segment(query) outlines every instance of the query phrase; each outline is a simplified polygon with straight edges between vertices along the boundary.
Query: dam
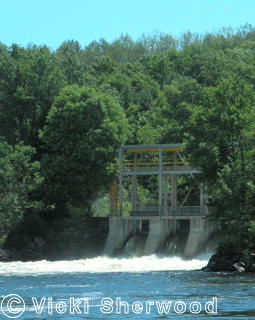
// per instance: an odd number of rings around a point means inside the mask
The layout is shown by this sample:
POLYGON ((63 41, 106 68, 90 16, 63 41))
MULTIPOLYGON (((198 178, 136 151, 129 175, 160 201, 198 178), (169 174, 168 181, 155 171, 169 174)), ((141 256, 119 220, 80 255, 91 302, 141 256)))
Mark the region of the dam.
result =
POLYGON ((193 177, 201 172, 198 169, 190 167, 182 154, 183 144, 156 144, 154 145, 124 145, 120 147, 119 156, 119 178, 112 186, 110 191, 111 199, 109 222, 109 232, 103 253, 108 256, 114 256, 120 254, 129 241, 134 237, 140 234, 145 235, 143 255, 149 255, 162 252, 166 245, 171 245, 171 241, 182 234, 183 238, 182 242, 183 248, 182 255, 187 258, 191 258, 200 253, 215 230, 215 226, 208 220, 208 209, 207 205, 208 199, 206 184, 200 183, 199 188, 199 193, 200 197, 198 205, 185 205, 189 196, 190 190, 183 200, 178 202, 178 178, 184 175, 188 175, 193 177), (158 176, 158 203, 148 203, 141 205, 138 200, 138 178, 145 176, 158 176), (130 206, 123 208, 123 186, 129 176, 131 187, 130 206))

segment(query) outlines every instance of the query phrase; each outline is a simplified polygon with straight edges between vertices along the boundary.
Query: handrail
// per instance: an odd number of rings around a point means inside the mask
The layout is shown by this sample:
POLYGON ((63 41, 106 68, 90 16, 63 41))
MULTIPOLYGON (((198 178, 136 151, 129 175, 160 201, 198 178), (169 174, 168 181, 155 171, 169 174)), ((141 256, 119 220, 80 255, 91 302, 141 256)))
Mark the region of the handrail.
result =
MULTIPOLYGON (((198 206, 185 206, 181 208, 179 206, 175 209, 174 209, 170 207, 167 208, 167 214, 164 214, 163 207, 162 210, 162 214, 163 218, 168 216, 173 217, 173 216, 178 219, 178 217, 188 216, 192 217, 193 216, 204 216, 208 215, 208 210, 213 209, 210 207, 205 208, 198 206)), ((159 208, 156 204, 155 206, 141 206, 134 210, 127 209, 127 208, 123 210, 124 216, 159 216, 159 208)), ((114 214, 118 216, 118 213, 117 212, 114 214)))
MULTIPOLYGON (((159 161, 155 160, 150 160, 143 162, 145 161, 140 161, 128 160, 124 160, 124 164, 125 162, 136 163, 134 164, 139 163, 159 163, 159 161)), ((162 162, 167 163, 176 163, 180 162, 178 163, 183 163, 183 161, 177 160, 176 161, 172 160, 165 160, 162 162)))
MULTIPOLYGON (((198 209, 190 210, 182 210, 174 209, 176 210, 171 210, 171 208, 168 208, 167 214, 162 214, 162 216, 175 216, 176 218, 184 216, 206 216, 206 212, 200 210, 200 207, 196 208, 198 209)), ((140 208, 130 212, 131 215, 134 216, 143 216, 141 215, 148 216, 158 216, 159 214, 158 206, 154 208, 140 208)))
MULTIPOLYGON (((159 167, 159 161, 154 160, 144 161, 125 160, 123 163, 123 167, 124 169, 137 168, 139 168, 137 169, 147 167, 154 168, 159 167)), ((183 167, 185 166, 183 162, 183 161, 166 160, 164 161, 163 162, 163 167, 174 167, 174 166, 178 167, 182 166, 183 167)))

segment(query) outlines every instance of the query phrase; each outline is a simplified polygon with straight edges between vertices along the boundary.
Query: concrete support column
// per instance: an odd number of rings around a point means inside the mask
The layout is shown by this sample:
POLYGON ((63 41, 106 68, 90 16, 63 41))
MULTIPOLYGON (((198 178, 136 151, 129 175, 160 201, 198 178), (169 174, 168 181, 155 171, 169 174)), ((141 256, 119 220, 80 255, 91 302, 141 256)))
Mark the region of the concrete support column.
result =
POLYGON ((150 255, 156 253, 161 250, 164 246, 167 239, 170 234, 174 232, 174 228, 173 221, 172 219, 162 219, 159 217, 150 217, 149 221, 150 225, 149 228, 149 233, 145 246, 145 250, 144 254, 146 255, 150 255))
POLYGON ((209 221, 203 217, 199 218, 196 218, 190 219, 190 230, 186 245, 184 254, 186 258, 191 258, 197 255, 198 254, 204 249, 211 234, 215 229, 215 228, 210 221, 209 221))
POLYGON ((104 250, 104 255, 111 256, 120 253, 124 246, 126 242, 132 234, 134 229, 133 220, 127 220, 121 218, 121 217, 111 216, 113 217, 109 217, 109 232, 108 236, 104 250))

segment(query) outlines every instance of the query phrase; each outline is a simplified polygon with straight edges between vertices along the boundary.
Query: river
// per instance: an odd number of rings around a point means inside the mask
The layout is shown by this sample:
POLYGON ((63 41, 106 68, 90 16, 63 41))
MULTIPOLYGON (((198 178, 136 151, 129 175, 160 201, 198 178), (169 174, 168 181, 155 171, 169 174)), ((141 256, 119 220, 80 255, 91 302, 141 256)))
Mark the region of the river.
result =
POLYGON ((110 258, 102 257, 72 261, 46 262, 48 261, 0 263, 1 307, 1 319, 15 318, 24 319, 138 319, 166 319, 170 318, 185 319, 255 319, 255 276, 249 274, 213 273, 196 271, 207 264, 208 256, 202 256, 190 261, 185 261, 177 257, 165 257, 149 256, 136 258, 110 258))

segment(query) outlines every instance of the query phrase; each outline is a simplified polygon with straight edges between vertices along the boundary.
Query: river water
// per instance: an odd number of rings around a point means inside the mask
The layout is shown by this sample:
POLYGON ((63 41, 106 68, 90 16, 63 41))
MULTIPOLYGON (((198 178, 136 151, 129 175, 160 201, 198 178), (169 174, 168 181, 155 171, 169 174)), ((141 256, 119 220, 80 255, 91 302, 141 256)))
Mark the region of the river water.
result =
POLYGON ((83 260, 51 262, 44 261, 36 262, 26 262, 0 263, 1 306, 0 319, 16 318, 21 319, 138 319, 214 319, 255 319, 255 276, 250 274, 212 273, 195 271, 206 265, 208 257, 202 256, 189 262, 176 257, 164 257, 150 256, 135 258, 111 258, 101 257, 83 260))

